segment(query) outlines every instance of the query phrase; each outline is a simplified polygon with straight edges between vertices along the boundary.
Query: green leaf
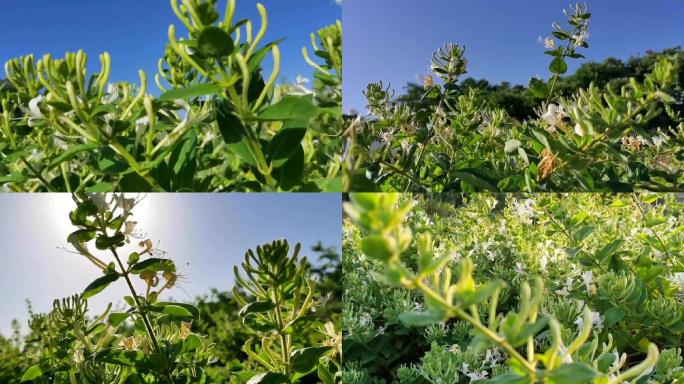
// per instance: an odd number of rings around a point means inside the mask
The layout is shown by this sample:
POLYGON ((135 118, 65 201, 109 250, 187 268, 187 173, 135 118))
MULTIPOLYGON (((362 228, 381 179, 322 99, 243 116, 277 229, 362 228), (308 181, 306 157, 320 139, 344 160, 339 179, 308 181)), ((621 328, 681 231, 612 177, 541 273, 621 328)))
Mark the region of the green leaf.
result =
POLYGON ((505 284, 501 281, 491 281, 471 292, 458 292, 454 294, 455 301, 458 301, 461 306, 466 307, 471 305, 478 304, 486 300, 493 295, 496 290, 502 288, 505 284))
POLYGON ((92 151, 100 147, 100 144, 90 143, 69 146, 67 150, 57 157, 51 161, 48 166, 46 171, 49 171, 63 162, 69 161, 78 155, 79 153, 84 152, 92 151))
POLYGON ((568 68, 567 64, 561 57, 557 57, 552 60, 552 61, 549 66, 549 69, 552 73, 560 75, 566 73, 568 68))
POLYGON ((24 382, 36 379, 42 376, 43 372, 39 365, 34 365, 27 369, 24 373, 21 379, 21 382, 24 382))
POLYGON ((122 232, 118 232, 112 236, 100 235, 97 238, 95 244, 97 249, 101 250, 105 250, 111 247, 118 247, 124 244, 125 240, 125 236, 122 232))
POLYGON ((201 347, 202 343, 200 337, 195 334, 190 334, 183 343, 182 349, 182 353, 185 353, 196 350, 197 348, 201 347))
POLYGON ((308 121, 319 114, 320 110, 313 103, 312 95, 300 96, 286 95, 278 102, 266 108, 257 116, 260 121, 285 121, 289 120, 308 121))
POLYGON ((444 320, 443 316, 441 314, 434 312, 407 312, 402 314, 398 317, 402 323, 408 326, 413 327, 411 326, 420 327, 425 326, 440 322, 444 320))
POLYGON ((483 178, 478 176, 467 170, 463 169, 458 171, 451 173, 452 176, 461 180, 461 181, 474 187, 480 191, 494 191, 497 189, 493 185, 483 178))
POLYGON ((273 170, 272 175, 278 182, 279 188, 286 191, 294 188, 300 184, 303 177, 305 157, 304 151, 301 144, 296 146, 294 154, 280 167, 273 170))
POLYGON ((596 258, 602 262, 606 262, 611 256, 617 252, 624 243, 624 239, 617 239, 602 247, 599 251, 595 253, 596 258))
POLYGON ((194 178, 197 167, 197 163, 196 159, 198 142, 195 130, 190 130, 184 135, 179 144, 172 153, 169 159, 169 165, 172 173, 173 189, 176 191, 183 189, 193 189, 194 183, 194 178))
POLYGON ((663 218, 664 217, 660 217, 658 218, 650 219, 645 222, 644 225, 644 226, 648 228, 652 228, 659 225, 667 222, 667 219, 663 218))
POLYGON ((296 153, 299 148, 299 146, 306 133, 308 124, 306 121, 290 120, 291 121, 286 121, 278 132, 269 143, 267 151, 268 158, 274 168, 278 168, 285 164, 290 157, 296 153))
POLYGON ((593 367, 585 363, 574 363, 570 364, 564 365, 552 371, 548 375, 549 383, 556 384, 584 384, 592 382, 593 379, 599 376, 599 373, 595 371, 593 367))
POLYGON ((290 384, 290 381, 288 377, 280 373, 272 372, 266 372, 268 373, 263 373, 252 377, 246 384, 290 384))
POLYGON ((151 308, 156 312, 164 313, 166 306, 182 307, 185 311, 189 312, 191 316, 195 319, 199 319, 200 315, 199 309, 193 305, 185 303, 167 302, 158 302, 153 304, 151 308))
POLYGON ((595 228, 594 226, 589 225, 581 228, 573 234, 573 239, 576 243, 580 243, 590 235, 594 232, 595 228))
POLYGON ((130 273, 134 274, 138 274, 146 270, 157 271, 175 271, 175 265, 172 260, 167 259, 155 258, 151 258, 137 263, 130 269, 130 273))
POLYGON ((245 126, 241 120, 234 112, 233 106, 225 100, 218 108, 216 116, 219 129, 226 144, 230 151, 236 155, 242 160, 252 166, 257 166, 257 156, 256 151, 252 146, 248 133, 249 127, 245 126))
POLYGON ((381 235, 372 235, 361 239, 361 250, 369 257, 382 261, 387 261, 395 254, 395 248, 389 239, 381 235))
POLYGON ((166 305, 164 308, 162 313, 173 317, 189 318, 193 318, 193 314, 189 311, 181 306, 176 305, 172 304, 173 305, 166 305))
MULTIPOLYGON (((94 230, 80 229, 70 234, 66 240, 70 243, 85 243, 95 238, 96 234, 94 230)), ((77 210, 78 212, 78 207, 77 210)))
POLYGON ((609 328, 616 324, 624 318, 625 312, 621 309, 617 307, 612 307, 604 313, 604 319, 603 324, 605 328, 609 328))
POLYGON ((200 34, 197 43, 199 52, 205 57, 218 58, 229 56, 234 50, 234 43, 230 35, 220 28, 213 26, 205 28, 200 34))
POLYGON ((85 192, 88 193, 100 193, 111 192, 114 190, 114 186, 110 183, 106 182, 101 182, 94 185, 85 188, 85 192))
POLYGON ((165 100, 188 99, 197 97, 201 96, 217 94, 222 92, 222 87, 218 85, 209 83, 199 84, 193 85, 189 87, 183 88, 172 89, 163 93, 159 98, 159 100, 165 100))
POLYGON ((118 313, 114 312, 116 313, 111 313, 108 318, 108 324, 109 324, 114 327, 117 327, 131 315, 130 313, 118 313))
POLYGON ((103 290, 109 285, 119 279, 119 274, 108 274, 94 280, 91 284, 87 286, 82 295, 84 299, 90 298, 103 290))
POLYGON ((140 254, 137 252, 132 252, 129 256, 127 263, 130 265, 137 264, 140 258, 140 254))
POLYGON ((4 176, 0 176, 0 184, 7 183, 23 183, 29 179, 26 175, 17 172, 4 176))
POLYGON ((315 183, 322 192, 341 192, 343 187, 343 177, 341 176, 330 178, 321 178, 314 180, 315 183))
POLYGON ((272 310, 275 306, 274 302, 270 301, 256 301, 246 304, 239 312, 239 316, 243 317, 251 313, 257 313, 266 312, 272 310))
POLYGON ((531 78, 529 82, 529 89, 533 94, 536 98, 544 99, 548 97, 550 91, 548 85, 543 81, 539 79, 535 78, 531 78))
POLYGON ((307 373, 313 369, 317 364, 319 359, 332 348, 327 346, 325 347, 311 347, 299 349, 292 351, 290 360, 293 368, 296 372, 307 373))

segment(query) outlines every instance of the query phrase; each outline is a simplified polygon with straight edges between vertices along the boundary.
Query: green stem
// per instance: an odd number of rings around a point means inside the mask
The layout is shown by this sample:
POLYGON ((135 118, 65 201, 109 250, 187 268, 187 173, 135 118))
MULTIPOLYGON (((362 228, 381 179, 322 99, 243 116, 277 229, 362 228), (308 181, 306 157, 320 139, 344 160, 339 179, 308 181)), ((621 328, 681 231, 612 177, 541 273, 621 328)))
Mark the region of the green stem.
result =
MULTIPOLYGON (((141 318, 142 319, 151 342, 156 352, 160 352, 161 350, 146 313, 139 301, 138 295, 130 279, 128 270, 124 266, 116 250, 112 245, 109 249, 121 269, 121 274, 124 278, 133 296, 133 298, 141 318)), ((100 225, 103 235, 107 234, 103 220, 100 219, 100 225)))
POLYGON ((534 364, 526 359, 507 342, 506 339, 500 336, 492 330, 485 326, 460 308, 454 306, 448 302, 436 292, 419 280, 413 280, 413 284, 425 295, 446 307, 457 316, 468 322, 484 335, 509 354, 509 356, 519 361, 524 368, 528 371, 532 378, 534 378, 536 374, 536 368, 534 364))

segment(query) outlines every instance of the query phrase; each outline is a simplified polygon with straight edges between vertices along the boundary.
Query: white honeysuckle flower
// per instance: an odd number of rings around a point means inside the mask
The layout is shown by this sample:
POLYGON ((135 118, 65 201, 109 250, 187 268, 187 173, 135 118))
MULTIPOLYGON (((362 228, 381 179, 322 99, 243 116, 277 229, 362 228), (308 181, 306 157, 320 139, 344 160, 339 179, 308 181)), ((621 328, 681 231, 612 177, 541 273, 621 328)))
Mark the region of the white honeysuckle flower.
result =
POLYGON ((107 87, 106 95, 105 95, 101 98, 101 102, 104 104, 110 104, 114 102, 119 96, 119 88, 116 84, 109 83, 107 87))
POLYGON ((540 35, 538 38, 538 40, 545 48, 550 49, 556 49, 557 47, 554 39, 551 37, 542 38, 540 35))
POLYGON ((135 121, 136 126, 136 130, 141 129, 148 125, 149 125, 149 118, 146 116, 140 118, 135 121))
POLYGON ((408 139, 402 139, 400 143, 402 151, 407 152, 410 146, 410 144, 408 140, 408 139))
POLYGON ((39 95, 29 101, 28 105, 29 111, 28 110, 30 118, 39 119, 44 119, 44 116, 40 110, 39 105, 45 98, 43 95, 39 95))
POLYGON ((134 233, 137 222, 133 221, 126 221, 124 227, 124 234, 128 236, 132 235, 134 233))
MULTIPOLYGON (((599 312, 591 311, 591 319, 593 328, 597 330, 597 331, 601 331, 603 329, 602 320, 601 316, 599 312)), ((584 320, 582 316, 578 316, 575 322, 579 329, 582 329, 584 326, 584 320)))
POLYGON ((540 116, 544 122, 546 122, 548 126, 547 131, 552 132, 552 133, 556 131, 556 127, 562 124, 562 118, 566 116, 562 105, 558 105, 551 103, 547 106, 547 110, 540 116))
POLYGON ((470 365, 464 362, 462 365, 460 369, 462 373, 471 379, 472 381, 477 380, 482 380, 487 378, 488 376, 488 372, 484 370, 482 371, 470 371, 469 366, 470 365))
POLYGON ((651 138, 654 144, 656 147, 660 147, 665 141, 665 140, 662 136, 658 135, 651 138))
POLYGON ((584 136, 584 130, 582 126, 578 123, 577 123, 574 128, 574 133, 579 136, 581 137, 584 136))
POLYGON ((126 198, 124 194, 120 194, 115 196, 116 202, 118 207, 122 208, 126 214, 127 213, 130 212, 134 207, 136 203, 136 202, 135 198, 126 198))
POLYGON ((309 83, 310 81, 309 79, 301 75, 297 75, 296 78, 296 83, 299 85, 303 85, 309 83))
POLYGON ((548 257, 546 252, 543 252, 541 256, 539 262, 540 260, 540 268, 542 271, 546 271, 546 269, 548 262, 548 257))
POLYGON ((589 33, 587 31, 583 31, 579 34, 574 35, 570 38, 573 40, 573 44, 575 48, 576 48, 582 45, 589 37, 589 33))
POLYGON ((684 272, 678 272, 669 276, 667 279, 671 282, 676 286, 678 290, 684 292, 684 272))
POLYGON ((591 271, 587 271, 582 274, 583 283, 588 287, 592 282, 593 280, 593 272, 591 271))
POLYGON ((517 273, 521 273, 524 272, 524 268, 522 263, 520 262, 516 262, 515 266, 515 270, 517 273))
POLYGON ((107 197, 105 193, 95 193, 91 195, 91 199, 98 209, 99 212, 105 212, 109 209, 110 205, 107 201, 107 197))
POLYGON ((213 140, 216 136, 213 129, 208 129, 205 134, 202 142, 200 146, 203 147, 213 140))
POLYGON ((391 143, 391 142, 394 138, 394 132, 391 131, 381 132, 380 138, 382 143, 387 144, 391 143))

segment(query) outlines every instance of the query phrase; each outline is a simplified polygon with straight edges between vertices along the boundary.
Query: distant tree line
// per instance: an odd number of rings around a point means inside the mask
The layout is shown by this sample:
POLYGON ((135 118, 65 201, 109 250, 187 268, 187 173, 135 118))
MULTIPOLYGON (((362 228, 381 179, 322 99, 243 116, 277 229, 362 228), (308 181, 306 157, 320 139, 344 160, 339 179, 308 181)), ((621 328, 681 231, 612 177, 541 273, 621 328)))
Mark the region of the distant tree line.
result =
MULTIPOLYGON (((634 77, 639 81, 643 80, 644 76, 651 71, 658 57, 665 55, 671 55, 677 58, 679 65, 679 89, 676 93, 681 104, 681 92, 684 87, 684 52, 680 46, 659 51, 647 51, 645 55, 632 57, 625 61, 611 57, 601 62, 590 62, 582 64, 574 74, 561 78, 556 87, 562 96, 569 96, 581 89, 588 88, 591 82, 600 88, 609 86, 616 90, 628 82, 630 77, 634 77)), ((470 89, 475 89, 480 91, 489 107, 505 109, 511 117, 521 120, 536 116, 535 109, 539 107, 539 101, 526 86, 503 82, 499 84, 491 84, 488 80, 469 77, 462 80, 458 86, 458 92, 464 92, 470 89)), ((426 103, 422 98, 424 92, 422 84, 410 83, 406 87, 406 93, 399 97, 400 101, 416 106, 426 103)), ((671 124, 670 119, 664 114, 652 125, 665 127, 671 124)))

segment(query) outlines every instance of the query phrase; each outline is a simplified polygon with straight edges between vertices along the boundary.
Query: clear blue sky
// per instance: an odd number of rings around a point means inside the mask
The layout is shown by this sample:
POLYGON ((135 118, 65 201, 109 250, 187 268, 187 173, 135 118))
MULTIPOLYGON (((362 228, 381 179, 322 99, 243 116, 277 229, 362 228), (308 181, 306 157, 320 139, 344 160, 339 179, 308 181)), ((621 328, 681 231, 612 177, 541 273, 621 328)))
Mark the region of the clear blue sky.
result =
MULTIPOLYGON (((426 74, 432 52, 441 45, 451 42, 467 45, 466 55, 469 61, 469 76, 486 79, 493 82, 509 81, 515 84, 526 84, 533 75, 548 76, 549 56, 543 54, 544 49, 537 41, 538 36, 549 36, 553 20, 563 20, 562 9, 569 6, 569 0, 518 0, 514 1, 492 0, 488 1, 442 0, 345 0, 343 7, 344 33, 344 99, 345 111, 353 108, 364 111, 365 101, 361 93, 367 83, 382 80, 390 83, 400 92, 407 82, 416 81, 416 74, 426 74)), ((649 50, 684 45, 684 2, 677 0, 624 0, 616 1, 595 0, 588 2, 592 17, 590 28, 590 49, 584 53, 588 60, 602 60, 608 57, 626 58, 649 50)))
MULTIPOLYGON (((40 57, 46 53, 52 53, 54 57, 62 57, 64 52, 84 49, 89 57, 90 68, 97 69, 99 65, 98 54, 107 50, 112 56, 112 80, 117 81, 138 81, 137 69, 145 69, 150 80, 157 71, 157 60, 162 55, 167 40, 167 31, 170 24, 175 24, 177 31, 182 29, 182 24, 175 16, 168 0, 125 0, 107 1, 95 0, 34 0, 4 1, 0 2, 0 63, 4 65, 7 60, 24 54, 33 53, 40 57)), ((301 47, 310 45, 309 34, 341 18, 341 7, 332 0, 261 0, 268 12, 270 22, 265 41, 271 41, 283 37, 288 37, 280 46, 283 59, 282 77, 292 82, 299 73, 311 78, 312 71, 301 57, 301 47)), ((252 18, 256 29, 260 25, 255 0, 237 0, 237 18, 252 18)), ((226 0, 218 0, 221 9, 225 8, 226 0)), ((0 78, 4 77, 4 66, 0 71, 0 78)), ((270 71, 271 60, 266 62, 270 71)))
MULTIPOLYGON (((341 252, 341 194, 324 193, 308 194, 148 194, 133 212, 139 228, 168 252, 166 256, 174 260, 180 273, 188 277, 181 284, 184 289, 171 290, 171 296, 183 302, 206 293, 212 288, 223 290, 231 289, 234 281, 232 268, 242 261, 246 250, 277 239, 286 238, 293 246, 297 241, 302 243, 302 255, 312 257, 311 246, 319 242, 341 252)), ((75 230, 68 219, 68 212, 75 207, 68 194, 0 194, 0 291, 3 295, 0 310, 0 333, 8 335, 12 318, 20 319, 25 331, 27 317, 25 299, 31 300, 37 313, 50 311, 54 299, 82 292, 87 285, 102 273, 81 256, 69 253, 59 247, 67 246, 66 236, 75 230)), ((128 291, 122 280, 90 300, 89 306, 94 312, 104 309, 107 303, 122 305, 121 299, 128 291)), ((128 252, 137 249, 136 243, 128 252)))

